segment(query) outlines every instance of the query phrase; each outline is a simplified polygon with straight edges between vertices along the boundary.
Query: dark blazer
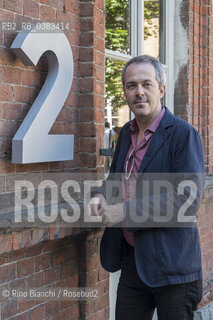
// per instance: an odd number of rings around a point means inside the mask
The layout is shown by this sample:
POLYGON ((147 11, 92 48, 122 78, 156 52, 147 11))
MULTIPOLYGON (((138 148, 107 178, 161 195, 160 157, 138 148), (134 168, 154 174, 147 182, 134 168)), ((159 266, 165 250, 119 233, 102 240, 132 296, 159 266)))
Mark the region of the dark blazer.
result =
MULTIPOLYGON (((171 228, 150 226, 145 228, 143 225, 134 226, 134 230, 129 227, 129 231, 134 231, 135 239, 135 257, 137 270, 139 275, 143 282, 152 287, 188 282, 196 280, 202 277, 200 244, 198 231, 196 226, 190 227, 175 227, 171 228)), ((204 155, 201 139, 198 133, 190 124, 175 116, 166 108, 165 113, 150 143, 139 169, 140 176, 147 173, 194 173, 196 177, 196 181, 198 188, 198 194, 192 207, 195 215, 199 208, 202 196, 204 184, 204 174, 205 170, 204 155)), ((123 232, 121 227, 106 227, 101 242, 100 250, 101 264, 108 272, 114 272, 120 269, 123 252, 126 246, 126 242, 123 236, 123 232)), ((126 156, 131 143, 131 138, 130 123, 128 122, 121 130, 113 160, 109 177, 113 177, 113 174, 122 172, 126 156)), ((143 198, 136 195, 136 207, 138 211, 142 211, 143 198)), ((131 209, 130 203, 126 202, 124 205, 127 215, 126 219, 128 220, 131 209)), ((104 193, 104 186, 101 192, 104 193)))

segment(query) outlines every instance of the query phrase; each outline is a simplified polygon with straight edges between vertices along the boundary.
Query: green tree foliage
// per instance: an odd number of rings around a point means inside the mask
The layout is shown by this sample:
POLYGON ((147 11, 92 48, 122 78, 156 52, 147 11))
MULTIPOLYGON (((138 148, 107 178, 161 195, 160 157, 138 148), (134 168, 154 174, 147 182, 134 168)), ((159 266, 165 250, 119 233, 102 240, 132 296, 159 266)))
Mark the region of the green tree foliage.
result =
MULTIPOLYGON (((131 54, 129 49, 130 47, 130 15, 129 0, 105 0, 106 20, 106 48, 111 50, 120 52, 126 54, 131 54)), ((115 109, 121 107, 125 105, 125 101, 123 95, 123 90, 121 80, 121 71, 123 67, 124 63, 111 59, 106 58, 106 85, 105 89, 106 95, 106 101, 111 101, 112 108, 115 109)), ((147 0, 144 7, 144 18, 146 22, 146 25, 144 29, 144 38, 145 40, 153 35, 157 37, 158 27, 154 25, 152 19, 159 16, 159 1, 147 0)))
POLYGON ((118 51, 124 53, 129 53, 129 32, 128 34, 129 28, 129 0, 106 0, 105 4, 106 8, 106 47, 111 50, 118 51))
MULTIPOLYGON (((106 48, 114 51, 118 51, 122 53, 130 54, 129 47, 130 40, 129 31, 129 0, 105 0, 106 16, 106 48)), ((123 67, 124 63, 111 59, 106 58, 106 79, 105 83, 106 101, 111 101, 112 109, 118 108, 126 104, 123 95, 121 80, 121 71, 123 67)))
POLYGON ((148 0, 150 1, 145 1, 144 6, 144 19, 148 26, 146 24, 144 27, 144 40, 148 39, 148 38, 153 36, 157 37, 158 33, 158 26, 153 24, 153 18, 159 17, 159 1, 148 0))
POLYGON ((121 71, 124 65, 124 63, 122 62, 107 58, 106 60, 105 89, 105 93, 106 103, 110 101, 113 108, 114 109, 124 106, 125 104, 122 85, 121 80, 121 71))

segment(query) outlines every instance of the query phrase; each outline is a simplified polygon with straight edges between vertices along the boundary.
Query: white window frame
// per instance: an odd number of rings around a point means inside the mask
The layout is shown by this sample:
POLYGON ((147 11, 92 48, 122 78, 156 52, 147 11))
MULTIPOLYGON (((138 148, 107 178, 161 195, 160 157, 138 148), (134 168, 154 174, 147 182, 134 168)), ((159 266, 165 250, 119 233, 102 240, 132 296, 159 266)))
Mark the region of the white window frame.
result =
MULTIPOLYGON (((165 17, 164 22, 165 23, 164 27, 165 33, 164 32, 165 42, 165 65, 164 63, 167 79, 166 90, 165 103, 171 112, 174 112, 174 27, 175 5, 175 0, 163 0, 163 16, 165 17)), ((143 26, 144 16, 144 0, 130 0, 130 24, 131 40, 130 47, 131 55, 129 55, 107 49, 105 51, 105 56, 108 58, 114 59, 119 61, 126 62, 133 57, 144 53, 144 30, 143 26)))
POLYGON ((175 86, 174 79, 174 30, 175 8, 175 0, 163 0, 163 4, 165 21, 165 27, 164 25, 165 33, 165 64, 167 80, 166 89, 167 94, 166 95, 166 105, 170 111, 174 113, 174 84, 175 86))
POLYGON ((142 45, 143 33, 142 22, 144 19, 143 9, 144 7, 144 0, 130 0, 130 33, 131 31, 130 40, 131 40, 130 47, 131 55, 120 53, 120 52, 107 49, 105 51, 105 56, 108 58, 115 59, 124 62, 126 62, 133 57, 142 54, 142 45))

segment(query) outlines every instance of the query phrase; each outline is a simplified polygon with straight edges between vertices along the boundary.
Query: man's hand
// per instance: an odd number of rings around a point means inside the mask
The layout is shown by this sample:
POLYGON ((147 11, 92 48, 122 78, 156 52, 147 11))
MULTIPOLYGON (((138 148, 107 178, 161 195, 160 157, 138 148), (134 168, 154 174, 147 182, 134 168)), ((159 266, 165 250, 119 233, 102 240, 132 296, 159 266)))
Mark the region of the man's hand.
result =
POLYGON ((93 198, 90 199, 88 206, 89 205, 91 216, 97 216, 102 217, 102 222, 105 223, 109 226, 116 224, 124 220, 125 216, 123 208, 123 203, 120 203, 112 205, 107 205, 107 203, 105 198, 101 193, 97 193, 93 198))
POLYGON ((104 221, 106 222, 108 226, 119 223, 124 220, 125 216, 124 208, 123 207, 123 203, 117 203, 119 204, 110 205, 106 206, 103 213, 104 217, 104 221))
POLYGON ((103 213, 106 207, 107 207, 107 203, 105 198, 101 193, 97 193, 94 197, 90 199, 89 204, 88 203, 91 213, 91 215, 96 216, 101 216, 103 213))

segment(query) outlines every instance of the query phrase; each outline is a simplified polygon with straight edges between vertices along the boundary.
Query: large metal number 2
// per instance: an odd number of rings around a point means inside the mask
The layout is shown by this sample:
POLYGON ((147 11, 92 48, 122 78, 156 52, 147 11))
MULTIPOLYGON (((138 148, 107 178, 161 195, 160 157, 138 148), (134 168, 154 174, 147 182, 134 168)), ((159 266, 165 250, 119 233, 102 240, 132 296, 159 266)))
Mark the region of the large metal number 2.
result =
POLYGON ((12 163, 29 163, 55 161, 68 160, 72 160, 74 151, 74 135, 50 135, 48 134, 62 107, 66 99, 71 87, 73 76, 73 58, 70 45, 64 33, 62 32, 53 33, 41 32, 35 32, 34 29, 27 33, 20 32, 16 37, 11 47, 14 52, 26 66, 35 66, 42 55, 45 54, 48 61, 48 74, 45 82, 40 92, 24 120, 14 137, 12 143, 12 163))

